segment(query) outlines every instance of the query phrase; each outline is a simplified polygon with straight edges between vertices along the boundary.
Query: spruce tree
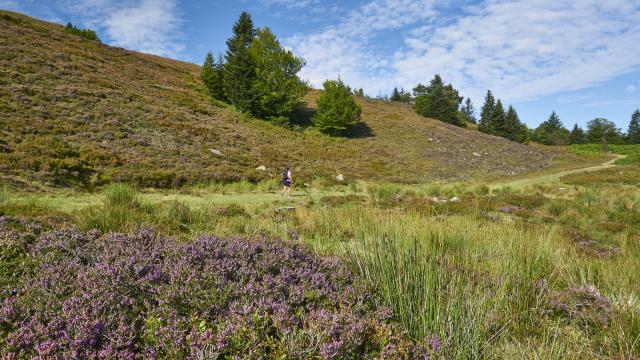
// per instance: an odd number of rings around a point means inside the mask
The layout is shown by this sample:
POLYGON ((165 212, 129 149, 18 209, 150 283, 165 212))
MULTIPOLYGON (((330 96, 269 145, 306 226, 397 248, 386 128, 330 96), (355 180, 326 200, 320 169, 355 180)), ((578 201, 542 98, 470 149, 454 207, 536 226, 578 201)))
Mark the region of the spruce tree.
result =
POLYGON ((632 144, 640 144, 640 109, 637 109, 632 115, 629 125, 627 133, 627 141, 632 144))
POLYGON ((352 97, 350 89, 340 79, 336 81, 328 80, 323 83, 324 91, 316 102, 317 106, 316 112, 312 119, 314 126, 324 133, 338 134, 343 133, 348 129, 360 121, 361 113, 361 108, 352 97))
POLYGON ((389 99, 391 101, 401 101, 401 97, 399 91, 397 87, 394 87, 394 88, 391 95, 389 99))
POLYGON ((250 52, 249 48, 256 34, 251 17, 248 13, 243 12, 233 27, 232 31, 232 35, 227 41, 226 61, 224 67, 224 93, 229 102, 242 111, 252 113, 254 110, 254 99, 252 91, 253 83, 256 77, 256 71, 254 62, 250 52))
POLYGON ((485 133, 489 133, 489 124, 493 115, 494 110, 495 106, 495 99, 491 91, 488 89, 485 99, 484 105, 482 106, 480 120, 478 126, 478 130, 485 133))
POLYGON ((465 102, 461 107, 460 111, 462 116, 465 121, 472 123, 477 123, 477 119, 475 117, 475 111, 474 107, 470 98, 467 98, 465 102))
POLYGON ((413 90, 416 95, 414 103, 414 111, 421 116, 433 118, 459 126, 464 125, 460 119, 458 112, 459 107, 462 100, 457 90, 450 84, 445 85, 440 76, 436 74, 427 88, 420 84, 413 90))
POLYGON ((557 114, 553 111, 549 118, 538 126, 533 133, 533 140, 546 145, 563 145, 569 142, 569 131, 564 127, 557 114))
POLYGON ((280 44, 275 35, 269 28, 257 29, 256 38, 251 42, 250 51, 256 69, 255 78, 252 83, 253 105, 253 111, 254 115, 267 119, 275 120, 279 122, 285 122, 307 91, 307 85, 298 78, 297 74, 304 65, 304 60, 295 56, 289 51, 284 49, 280 44))
POLYGON ((569 144, 582 144, 586 143, 586 135, 583 129, 576 123, 570 133, 569 138, 569 144))
POLYGON ((498 99, 493 110, 491 118, 489 122, 489 133, 494 135, 503 137, 508 138, 507 134, 508 132, 506 121, 506 115, 502 103, 500 99, 498 99))
POLYGON ((204 63, 201 69, 201 78, 206 88, 209 95, 213 98, 219 100, 224 101, 224 94, 222 73, 220 68, 221 64, 214 62, 214 60, 211 52, 207 52, 204 63))
POLYGON ((523 142, 521 141, 522 133, 522 125, 520 121, 517 113, 514 108, 510 105, 505 116, 505 133, 504 137, 512 141, 523 142))

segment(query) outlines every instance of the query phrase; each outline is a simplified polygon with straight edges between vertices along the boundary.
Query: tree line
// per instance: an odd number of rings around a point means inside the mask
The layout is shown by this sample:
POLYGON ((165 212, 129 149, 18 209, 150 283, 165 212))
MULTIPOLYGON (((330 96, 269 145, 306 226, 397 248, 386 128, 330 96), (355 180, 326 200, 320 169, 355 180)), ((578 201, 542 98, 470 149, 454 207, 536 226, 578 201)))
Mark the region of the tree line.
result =
POLYGON ((495 98, 491 90, 487 91, 480 114, 480 118, 476 119, 474 106, 470 98, 464 99, 452 85, 444 83, 440 75, 435 75, 428 85, 418 84, 411 92, 395 87, 386 100, 411 104, 415 112, 422 116, 432 118, 458 126, 466 127, 468 123, 477 124, 477 129, 481 132, 505 138, 515 142, 524 143, 532 141, 548 145, 556 145, 594 143, 605 143, 618 144, 627 143, 636 144, 640 143, 640 110, 636 110, 632 115, 626 134, 616 127, 614 122, 601 118, 596 118, 588 122, 586 131, 576 124, 571 131, 565 128, 555 111, 535 129, 529 129, 520 119, 514 107, 510 105, 506 110, 501 100, 495 98))
POLYGON ((576 123, 571 131, 564 127, 558 116, 554 111, 547 120, 543 122, 533 131, 532 140, 543 144, 550 145, 580 144, 591 143, 620 144, 640 144, 640 109, 633 111, 626 134, 613 122, 603 118, 596 118, 588 122, 585 131, 576 123))
MULTIPOLYGON (((290 123, 292 115, 309 89, 309 85, 299 78, 298 74, 305 64, 304 59, 296 56, 290 51, 283 48, 274 33, 267 27, 255 29, 251 17, 247 12, 243 12, 233 26, 232 35, 226 42, 227 48, 224 56, 220 55, 215 59, 210 51, 206 56, 201 71, 201 78, 210 96, 215 99, 232 105, 242 112, 282 125, 290 123)), ((319 130, 326 133, 341 133, 360 121, 361 110, 351 95, 364 95, 363 89, 353 91, 339 79, 325 81, 323 85, 325 91, 317 101, 317 109, 312 119, 313 125, 319 130)))
POLYGON ((100 40, 97 35, 95 31, 87 28, 85 29, 79 28, 75 26, 70 22, 68 22, 64 29, 65 32, 73 34, 80 36, 89 40, 94 40, 100 42, 100 40))
POLYGON ((428 85, 418 84, 411 93, 402 89, 394 88, 388 100, 412 104, 414 111, 421 116, 433 118, 458 126, 465 127, 468 123, 476 124, 479 131, 522 143, 528 141, 530 131, 523 122, 521 122, 515 109, 510 105, 506 111, 500 99, 496 100, 492 93, 488 91, 481 112, 479 122, 475 115, 475 108, 470 98, 464 99, 452 85, 444 83, 440 75, 435 75, 428 85))

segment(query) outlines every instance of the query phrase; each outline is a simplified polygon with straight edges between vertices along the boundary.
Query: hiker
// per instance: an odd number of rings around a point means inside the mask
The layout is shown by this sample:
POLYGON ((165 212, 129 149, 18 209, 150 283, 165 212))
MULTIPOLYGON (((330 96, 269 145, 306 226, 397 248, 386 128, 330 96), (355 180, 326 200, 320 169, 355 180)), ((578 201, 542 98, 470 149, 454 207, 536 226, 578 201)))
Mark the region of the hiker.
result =
POLYGON ((289 198, 291 194, 291 189, 292 175, 291 171, 289 167, 286 167, 286 169, 282 171, 283 183, 284 186, 281 195, 283 195, 286 193, 289 198))

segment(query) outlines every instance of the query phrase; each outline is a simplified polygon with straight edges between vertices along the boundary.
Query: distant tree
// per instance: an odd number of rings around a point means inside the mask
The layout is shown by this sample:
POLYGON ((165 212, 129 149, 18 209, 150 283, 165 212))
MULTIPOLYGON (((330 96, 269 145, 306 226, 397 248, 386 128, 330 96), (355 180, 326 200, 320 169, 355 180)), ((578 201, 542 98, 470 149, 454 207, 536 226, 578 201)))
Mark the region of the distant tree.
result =
POLYGON ((478 130, 482 132, 489 133, 489 124, 491 120, 495 106, 495 99, 491 91, 488 89, 485 99, 483 106, 482 105, 480 120, 478 124, 478 130))
POLYGON ((413 94, 414 98, 416 98, 420 96, 423 96, 427 94, 428 88, 424 85, 420 83, 413 89, 413 94))
POLYGON ((623 139, 622 135, 620 131, 613 122, 603 118, 596 118, 588 122, 587 127, 587 138, 588 142, 593 143, 601 143, 605 142, 608 144, 614 144, 621 143, 623 139))
POLYGON ((579 124, 576 123, 570 133, 569 138, 569 144, 582 144, 586 143, 586 134, 582 128, 577 125, 579 124))
POLYGON ((240 110, 246 112, 253 112, 255 101, 253 94, 253 83, 256 78, 256 67, 249 48, 256 35, 251 16, 244 11, 234 25, 232 31, 232 35, 227 41, 226 61, 224 67, 224 89, 225 95, 229 102, 235 106, 240 110))
POLYGON ((477 119, 475 117, 475 109, 472 102, 470 98, 467 98, 463 105, 462 105, 460 110, 460 114, 463 119, 464 120, 471 123, 477 123, 477 119))
POLYGON ((363 87, 359 89, 353 91, 353 95, 362 97, 365 96, 364 93, 363 87))
POLYGON ((547 145, 563 145, 569 143, 569 131, 564 127, 557 114, 553 111, 549 118, 538 126, 533 132, 532 137, 534 141, 547 145))
POLYGON ((439 120, 459 126, 464 125, 460 119, 458 111, 462 99, 459 95, 457 90, 450 84, 445 85, 439 75, 435 75, 427 87, 420 84, 414 88, 414 94, 415 98, 413 106, 416 113, 422 116, 434 118, 439 120))
POLYGON ((523 143, 528 140, 528 129, 525 124, 521 122, 517 113, 515 109, 510 105, 505 116, 505 130, 506 138, 512 141, 523 143))
POLYGON ((251 42, 250 52, 255 69, 255 77, 252 83, 253 114, 266 119, 276 119, 280 122, 287 121, 289 116, 299 103, 301 98, 305 95, 308 89, 307 85, 297 77, 297 73, 301 70, 305 63, 303 59, 293 55, 291 51, 285 50, 269 28, 257 29, 256 38, 251 42))
POLYGON ((506 121, 506 114, 504 108, 500 99, 498 99, 493 110, 491 118, 489 122, 489 133, 494 135, 503 137, 508 138, 508 131, 506 121))
POLYGON ((320 96, 316 102, 317 106, 316 112, 312 119, 314 126, 323 132, 335 134, 339 134, 360 122, 361 112, 361 108, 352 97, 350 89, 340 80, 328 80, 323 83, 324 92, 320 96))
POLYGON ((68 22, 64 29, 66 32, 80 36, 89 40, 94 40, 100 42, 100 41, 95 31, 87 28, 88 29, 82 29, 75 26, 70 22, 68 22))
MULTIPOLYGON (((223 75, 221 69, 222 64, 214 61, 212 53, 208 52, 205 58, 205 60, 201 69, 201 78, 206 88, 209 95, 213 98, 221 101, 225 100, 224 94, 223 75)), ((219 59, 220 62, 220 56, 219 59)))
POLYGON ((403 89, 401 89, 400 92, 400 101, 404 103, 411 103, 413 102, 413 98, 410 92, 403 89))
POLYGON ((394 88, 390 97, 389 98, 390 101, 395 101, 400 102, 402 98, 401 97, 400 93, 397 87, 394 87, 394 88))
POLYGON ((627 133, 627 141, 632 144, 640 144, 640 108, 632 114, 627 133))

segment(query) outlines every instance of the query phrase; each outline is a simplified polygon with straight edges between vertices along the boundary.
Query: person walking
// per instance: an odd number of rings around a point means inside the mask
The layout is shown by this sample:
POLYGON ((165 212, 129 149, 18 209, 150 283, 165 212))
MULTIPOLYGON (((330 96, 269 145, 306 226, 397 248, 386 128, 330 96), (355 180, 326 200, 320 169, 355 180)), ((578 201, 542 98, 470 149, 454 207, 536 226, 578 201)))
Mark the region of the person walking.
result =
POLYGON ((289 167, 287 167, 282 171, 283 183, 284 187, 281 193, 282 196, 286 194, 289 198, 291 195, 291 191, 292 175, 291 171, 289 167))

